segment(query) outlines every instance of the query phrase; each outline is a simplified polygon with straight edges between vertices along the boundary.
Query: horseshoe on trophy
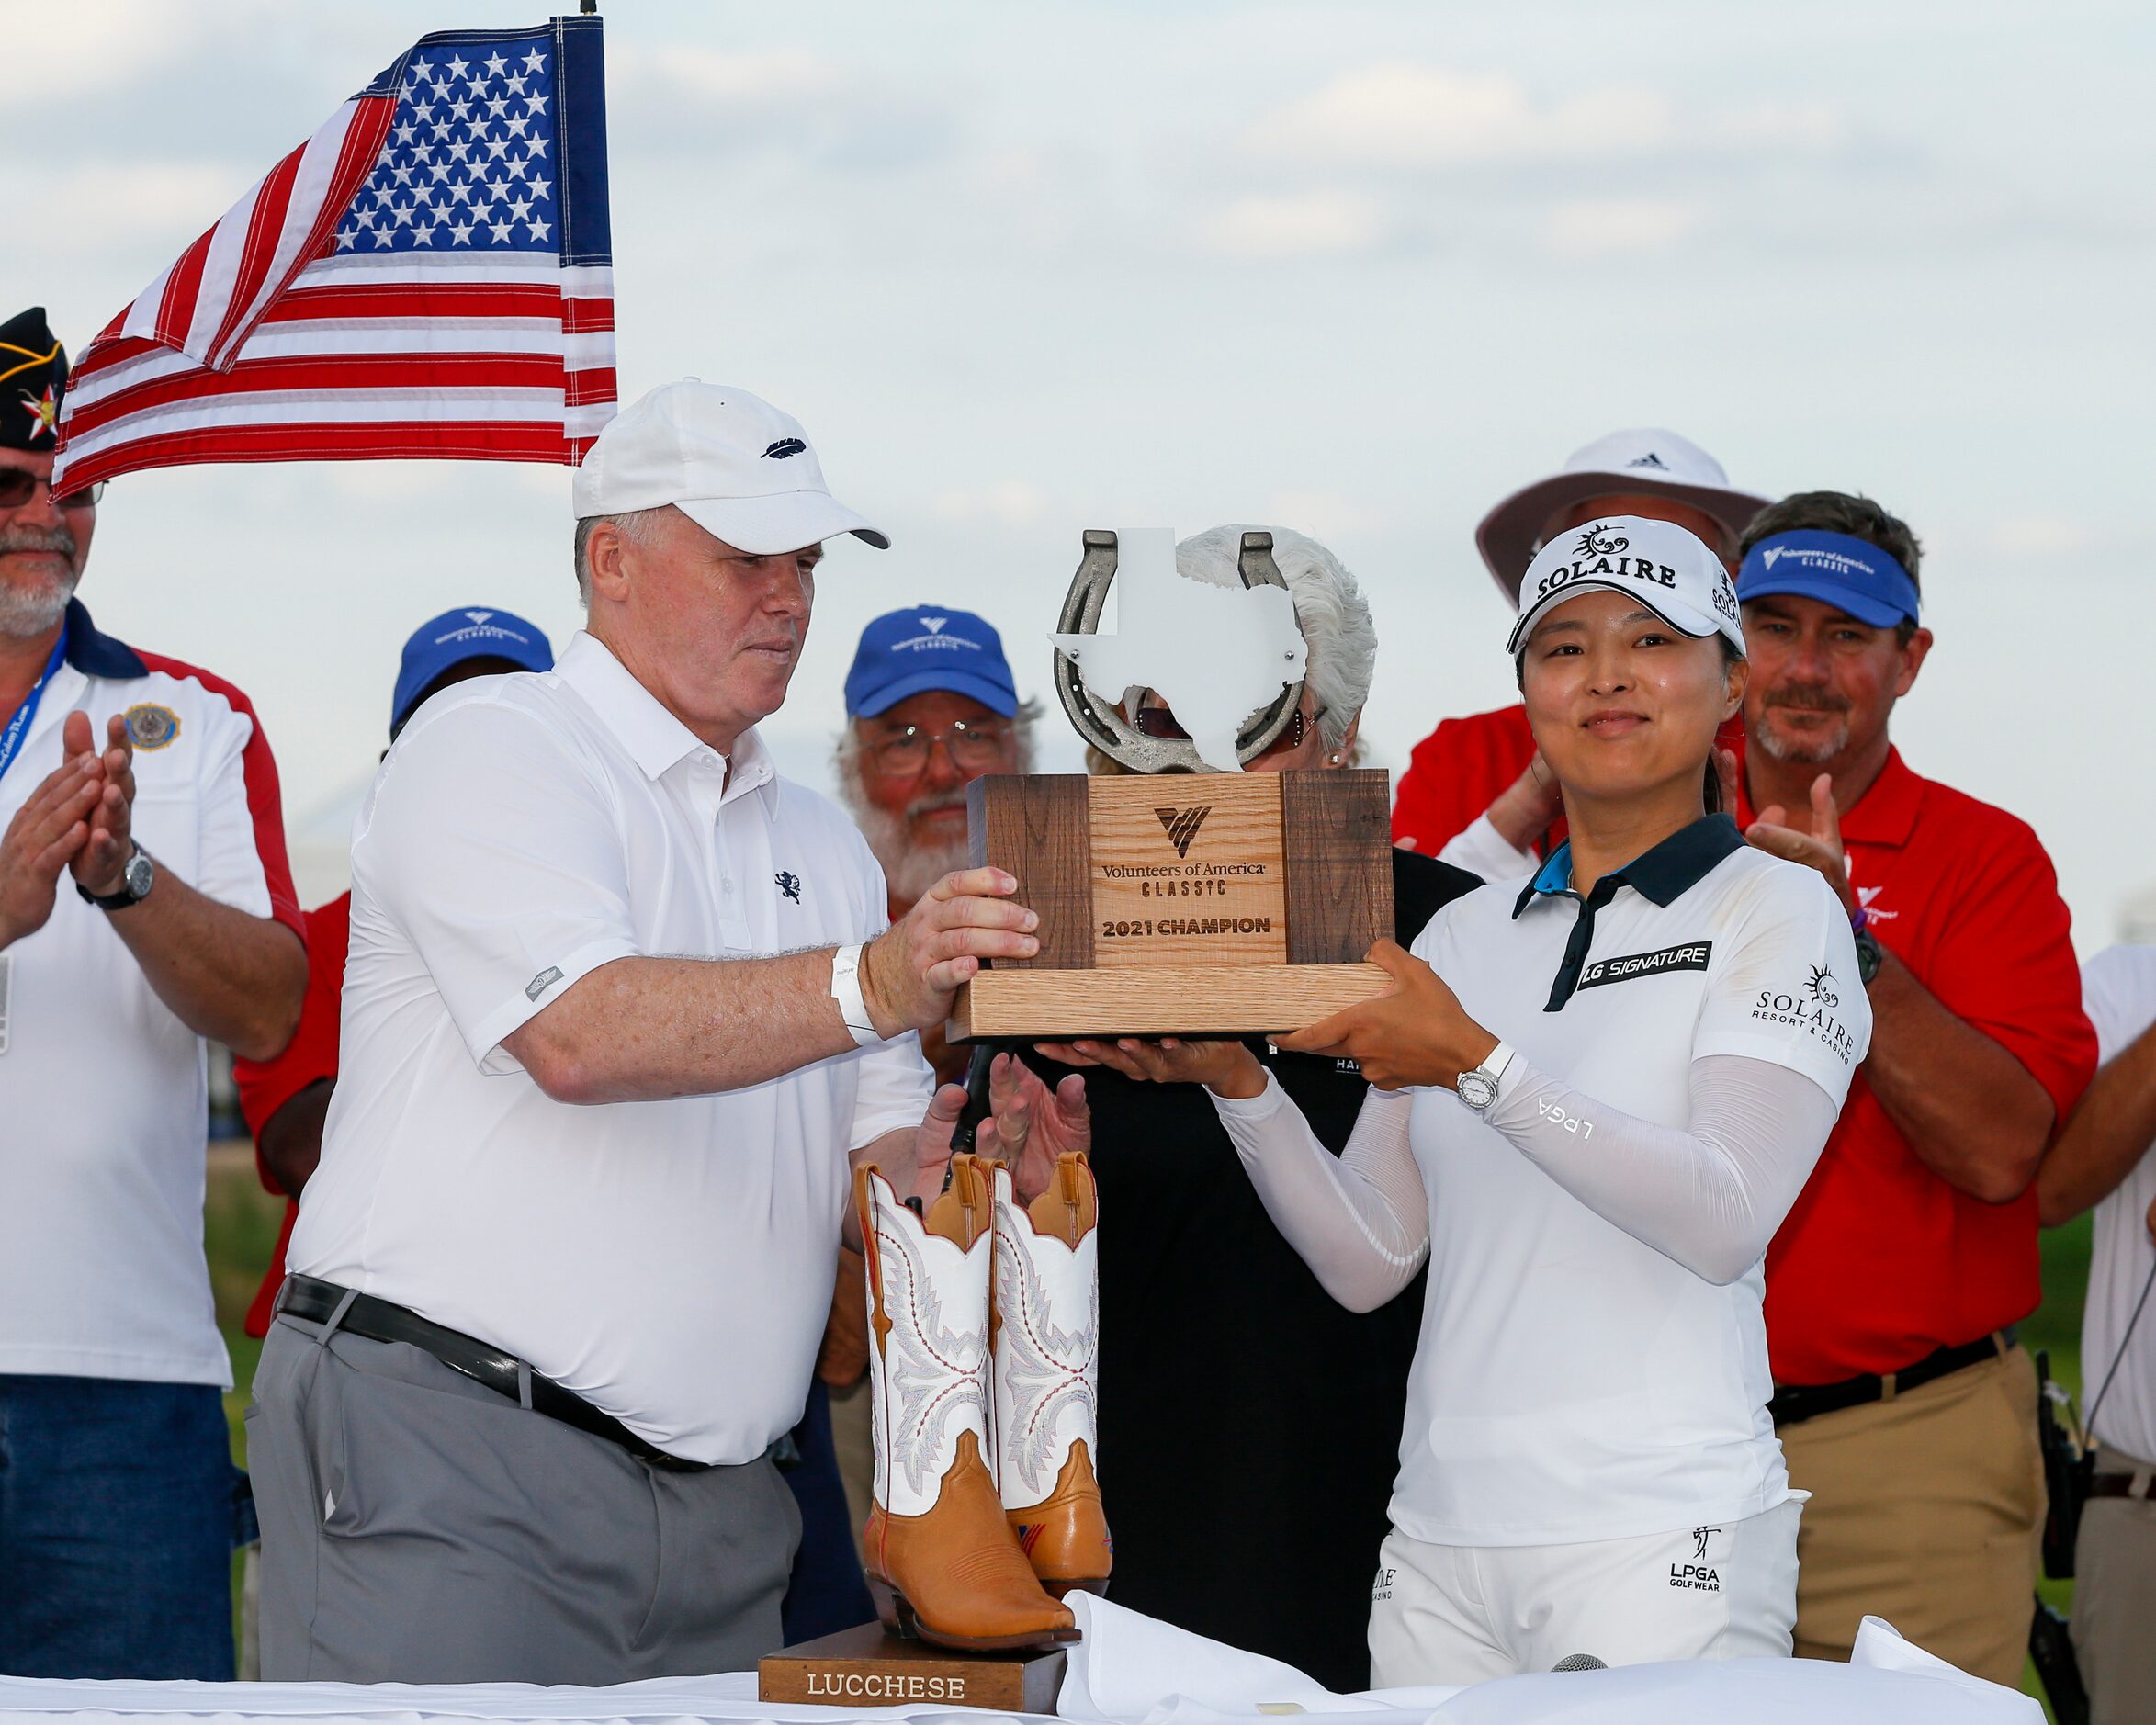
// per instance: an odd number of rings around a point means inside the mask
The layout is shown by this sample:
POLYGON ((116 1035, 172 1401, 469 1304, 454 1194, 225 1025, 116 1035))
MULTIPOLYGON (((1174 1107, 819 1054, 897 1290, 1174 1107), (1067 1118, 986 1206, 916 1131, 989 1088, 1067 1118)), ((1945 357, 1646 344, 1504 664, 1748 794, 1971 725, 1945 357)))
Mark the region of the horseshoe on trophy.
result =
MULTIPOLYGON (((1059 649, 1054 654, 1054 681, 1060 703, 1084 741, 1136 773, 1214 772, 1200 758, 1189 738, 1156 738, 1141 732, 1112 705, 1096 700, 1086 687, 1077 664, 1059 649)), ((1113 530, 1085 530, 1083 553, 1059 615, 1057 633, 1095 634, 1117 566, 1119 542, 1113 530)), ((1247 763, 1270 747, 1288 727, 1300 701, 1304 684, 1299 680, 1255 715, 1239 731, 1236 740, 1237 761, 1247 763)), ((1272 555, 1272 536, 1266 531, 1244 532, 1237 565, 1245 589, 1265 584, 1287 588, 1272 555)))

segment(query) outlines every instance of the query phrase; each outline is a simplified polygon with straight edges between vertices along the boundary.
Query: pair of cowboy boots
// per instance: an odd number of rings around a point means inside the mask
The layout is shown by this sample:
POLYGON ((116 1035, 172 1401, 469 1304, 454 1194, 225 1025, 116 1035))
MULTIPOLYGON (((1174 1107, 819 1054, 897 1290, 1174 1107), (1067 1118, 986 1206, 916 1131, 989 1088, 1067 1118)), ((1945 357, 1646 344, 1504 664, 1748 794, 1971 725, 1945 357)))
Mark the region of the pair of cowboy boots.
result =
POLYGON ((1075 1618, 1061 1596, 1071 1588, 1105 1591, 1112 1553, 1091 1458, 1097 1445, 1097 1192, 1085 1156, 1062 1155, 1046 1192, 1021 1208, 1007 1169, 983 1157, 954 1155, 946 1189, 917 1213, 872 1167, 857 1171, 854 1194, 865 1246, 875 1456, 874 1509, 865 1533, 867 1581, 884 1623, 898 1633, 965 1650, 1045 1646, 1076 1639, 1075 1618))

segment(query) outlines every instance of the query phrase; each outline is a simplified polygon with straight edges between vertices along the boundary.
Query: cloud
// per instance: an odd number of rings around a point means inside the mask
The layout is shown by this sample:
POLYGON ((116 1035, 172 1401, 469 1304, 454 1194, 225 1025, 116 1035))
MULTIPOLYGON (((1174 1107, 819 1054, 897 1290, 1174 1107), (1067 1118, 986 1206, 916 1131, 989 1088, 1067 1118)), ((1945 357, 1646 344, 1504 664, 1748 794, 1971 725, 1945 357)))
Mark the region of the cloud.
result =
POLYGON ((660 52, 628 45, 609 45, 608 82, 631 100, 655 90, 699 101, 724 104, 728 109, 767 112, 796 100, 832 96, 844 88, 850 80, 836 63, 803 49, 783 49, 762 51, 734 51, 680 45, 660 52))
POLYGON ((1237 198, 1205 222, 1201 234, 1207 250, 1232 256, 1271 259, 1357 252, 1368 249, 1386 238, 1391 225, 1383 207, 1376 197, 1357 191, 1332 190, 1281 194, 1255 194, 1237 198))
POLYGON ((1290 489, 1274 492, 1268 500, 1266 518, 1323 539, 1328 534, 1377 532, 1387 526, 1389 518, 1384 512, 1366 502, 1331 490, 1290 489))
POLYGON ((1665 144, 1676 133, 1669 106, 1660 96, 1608 90, 1538 107, 1520 82, 1506 74, 1461 73, 1432 65, 1386 62, 1341 74, 1285 109, 1278 120, 1252 133, 1258 152, 1338 165, 1421 168, 1511 157, 1575 155, 1588 151, 1634 151, 1665 144))
POLYGON ((1542 224, 1543 242, 1552 253, 1563 257, 1604 256, 1659 251, 1683 237, 1698 224, 1701 213, 1698 205, 1652 197, 1566 202, 1551 209, 1542 224))
POLYGON ((1478 163, 1575 161, 1658 155, 1692 148, 1714 152, 1832 149, 1843 142, 1844 126, 1834 110, 1818 104, 1768 103, 1683 116, 1668 96, 1650 89, 1614 86, 1549 100, 1538 100, 1520 80, 1502 73, 1470 73, 1414 62, 1383 62, 1338 75, 1248 134, 1248 147, 1257 155, 1333 167, 1426 170, 1478 163))
POLYGON ((2055 516, 2021 516, 1997 522, 1988 536, 1992 548, 1999 553, 2019 557, 2060 557, 2084 554, 2100 547, 2102 537, 2083 524, 2055 516))
MULTIPOLYGON (((199 8, 168 0, 107 0, 101 5, 10 6, 7 11, 8 56, 15 99, 20 102, 40 87, 51 93, 62 108, 89 91, 128 85, 192 52, 207 25, 199 8)), ((220 17, 216 28, 243 35, 254 28, 251 15, 264 9, 259 6, 225 9, 243 16, 220 17)))
POLYGON ((1007 526, 1026 526, 1044 518, 1050 501, 1044 490, 1026 480, 1010 479, 978 488, 947 490, 937 496, 933 505, 938 517, 950 522, 992 521, 1007 526))
MULTIPOLYGON (((96 163, 40 178, 39 198, 45 209, 65 211, 78 254, 133 253, 148 256, 144 242, 166 239, 180 246, 216 223, 261 175, 262 169, 219 162, 152 162, 96 163)), ((154 267, 161 267, 171 259, 160 258, 154 267)))
POLYGON ((608 49, 609 121, 620 137, 646 147, 751 149, 819 164, 880 169, 903 166, 939 153, 953 131, 950 115, 909 95, 894 95, 892 83, 817 52, 794 47, 746 52, 685 46, 659 51, 630 46, 608 49))

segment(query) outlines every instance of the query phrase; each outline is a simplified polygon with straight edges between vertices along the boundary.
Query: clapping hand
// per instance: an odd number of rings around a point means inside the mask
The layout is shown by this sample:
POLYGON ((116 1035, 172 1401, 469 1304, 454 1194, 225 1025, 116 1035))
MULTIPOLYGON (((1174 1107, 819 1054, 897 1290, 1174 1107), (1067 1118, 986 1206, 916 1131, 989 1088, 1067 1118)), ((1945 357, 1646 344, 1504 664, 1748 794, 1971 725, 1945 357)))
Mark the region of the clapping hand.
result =
POLYGON ((38 930, 51 917, 59 877, 79 857, 90 839, 90 819, 98 806, 105 782, 96 761, 85 748, 74 752, 34 788, 0 837, 0 949, 38 930))
MULTIPOLYGON (((999 1054, 990 1068, 990 1115, 976 1130, 976 1154, 1003 1162, 1010 1167, 1019 1201, 1024 1201, 1046 1189, 1060 1155, 1090 1150, 1091 1122, 1083 1080, 1076 1075, 1067 1076, 1053 1089, 1014 1055, 999 1054)), ((965 1088, 954 1084, 939 1088, 915 1139, 920 1193, 928 1198, 941 1190, 952 1153, 953 1135, 968 1102, 965 1088)))
POLYGON ((1810 793, 1812 821, 1810 832, 1788 825, 1788 811, 1779 804, 1764 808, 1745 834, 1748 843, 1769 853, 1812 868, 1821 874, 1850 915, 1855 913, 1855 901, 1847 873, 1846 850, 1841 835, 1831 775, 1821 772, 1812 783, 1810 793))
MULTIPOLYGON (((122 890, 124 872, 135 848, 131 834, 131 809, 137 788, 132 772, 132 745, 125 717, 115 716, 107 720, 107 742, 90 774, 99 784, 99 794, 88 817, 89 836, 68 862, 76 883, 95 896, 107 896, 122 890)), ((77 710, 67 715, 62 729, 66 752, 71 760, 89 756, 95 740, 89 716, 77 710)))

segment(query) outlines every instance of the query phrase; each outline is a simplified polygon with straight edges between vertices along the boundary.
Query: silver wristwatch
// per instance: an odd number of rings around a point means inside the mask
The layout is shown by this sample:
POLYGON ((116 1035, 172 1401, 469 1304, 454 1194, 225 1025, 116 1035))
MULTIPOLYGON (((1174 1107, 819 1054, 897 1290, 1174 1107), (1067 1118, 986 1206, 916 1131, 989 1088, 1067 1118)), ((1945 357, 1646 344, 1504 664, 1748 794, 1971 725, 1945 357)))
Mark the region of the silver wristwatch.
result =
POLYGON ((1514 1056, 1514 1052, 1508 1044, 1500 1040, 1478 1068, 1460 1073, 1454 1088, 1462 1102, 1478 1114, 1485 1113, 1496 1099, 1500 1080, 1514 1056))
POLYGON ((94 895, 77 882, 77 892, 85 901, 108 912, 130 908, 148 896, 154 885, 155 868, 151 855, 137 843, 123 871, 121 890, 110 895, 94 895))

